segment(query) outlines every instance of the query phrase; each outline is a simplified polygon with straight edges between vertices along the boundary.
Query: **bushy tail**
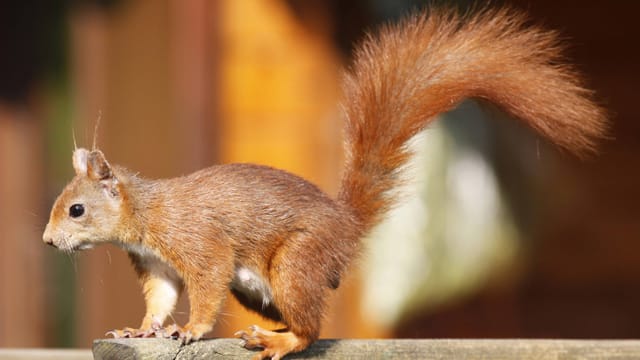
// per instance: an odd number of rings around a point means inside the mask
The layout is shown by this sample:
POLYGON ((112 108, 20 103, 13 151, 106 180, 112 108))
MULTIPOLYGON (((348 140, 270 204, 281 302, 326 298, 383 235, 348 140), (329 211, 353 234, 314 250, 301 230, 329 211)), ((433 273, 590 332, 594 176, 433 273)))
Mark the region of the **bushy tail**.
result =
POLYGON ((525 25, 526 17, 513 10, 483 10, 474 15, 463 16, 449 10, 434 10, 427 14, 410 17, 399 25, 386 27, 376 36, 371 36, 357 49, 351 71, 347 75, 344 84, 346 121, 345 137, 346 163, 338 199, 351 207, 361 221, 364 231, 368 231, 395 202, 388 192, 402 182, 398 172, 411 155, 405 143, 430 123, 436 115, 454 108, 466 97, 490 101, 507 113, 521 120, 562 148, 577 154, 592 152, 594 143, 605 131, 605 115, 601 108, 594 104, 591 91, 584 88, 579 76, 562 58, 562 50, 556 33, 525 25))

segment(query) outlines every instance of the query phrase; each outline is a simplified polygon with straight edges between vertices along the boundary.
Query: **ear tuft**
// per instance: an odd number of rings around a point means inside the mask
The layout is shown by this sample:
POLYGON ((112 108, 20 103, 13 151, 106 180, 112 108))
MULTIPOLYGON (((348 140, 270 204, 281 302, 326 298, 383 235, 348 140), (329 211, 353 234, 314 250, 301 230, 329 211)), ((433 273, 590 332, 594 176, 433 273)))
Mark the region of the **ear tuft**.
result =
POLYGON ((86 172, 89 177, 95 180, 107 180, 113 178, 113 175, 110 164, 108 163, 103 154, 100 150, 93 150, 88 153, 87 160, 87 168, 86 172))
POLYGON ((83 148, 78 148, 74 150, 72 158, 74 168, 77 175, 83 176, 87 176, 88 163, 89 151, 83 148))

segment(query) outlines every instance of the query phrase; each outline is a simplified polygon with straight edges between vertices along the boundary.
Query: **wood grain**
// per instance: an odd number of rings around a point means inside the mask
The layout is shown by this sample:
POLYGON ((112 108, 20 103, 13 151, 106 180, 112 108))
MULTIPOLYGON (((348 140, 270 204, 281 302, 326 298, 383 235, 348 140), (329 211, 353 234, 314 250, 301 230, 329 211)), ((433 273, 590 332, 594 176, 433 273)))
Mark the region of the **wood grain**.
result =
MULTIPOLYGON (((579 359, 583 360, 598 359, 640 359, 640 340, 548 340, 510 339, 506 340, 464 339, 441 339, 337 340, 319 340, 303 352, 285 357, 289 359, 383 359, 521 359, 579 359)), ((125 359, 176 359, 248 359, 256 353, 242 348, 238 339, 228 339, 224 338, 200 341, 181 347, 177 341, 161 339, 107 339, 94 341, 93 350, 94 360, 125 359)))

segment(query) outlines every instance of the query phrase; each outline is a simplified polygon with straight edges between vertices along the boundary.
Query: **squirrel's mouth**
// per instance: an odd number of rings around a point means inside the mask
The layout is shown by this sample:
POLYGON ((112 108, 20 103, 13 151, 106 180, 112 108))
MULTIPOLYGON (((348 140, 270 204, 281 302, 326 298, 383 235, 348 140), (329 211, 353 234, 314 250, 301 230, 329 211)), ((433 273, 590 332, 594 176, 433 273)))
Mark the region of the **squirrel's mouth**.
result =
POLYGON ((75 245, 72 249, 72 251, 80 251, 92 249, 94 246, 94 244, 89 242, 85 242, 75 245))
POLYGON ((49 244, 55 247, 59 250, 70 253, 73 252, 86 250, 91 249, 96 245, 90 242, 79 242, 81 243, 74 244, 72 245, 67 243, 57 244, 49 244))

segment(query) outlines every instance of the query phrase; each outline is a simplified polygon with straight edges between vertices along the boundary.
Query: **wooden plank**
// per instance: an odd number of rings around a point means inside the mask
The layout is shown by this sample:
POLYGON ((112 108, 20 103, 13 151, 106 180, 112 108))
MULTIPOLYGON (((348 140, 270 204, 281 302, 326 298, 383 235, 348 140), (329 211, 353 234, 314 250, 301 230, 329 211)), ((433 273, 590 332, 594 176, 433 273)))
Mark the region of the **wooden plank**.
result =
MULTIPOLYGON (((540 340, 518 339, 487 340, 481 339, 422 339, 418 340, 408 339, 368 340, 319 340, 303 353, 290 355, 287 359, 323 358, 328 359, 438 359, 442 360, 449 359, 561 359, 565 360, 576 359, 586 360, 597 359, 612 359, 619 360, 640 358, 640 340, 540 340)), ((98 360, 121 359, 191 359, 196 358, 219 359, 248 359, 256 353, 242 348, 238 339, 215 339, 200 341, 181 347, 177 341, 162 339, 106 339, 94 341, 93 349, 94 359, 98 360)))
POLYGON ((0 360, 90 360, 93 358, 90 350, 86 349, 0 349, 0 360))
MULTIPOLYGON (((150 360, 154 359, 163 360, 174 360, 180 351, 181 347, 179 342, 173 340, 149 338, 150 339, 109 339, 95 340, 93 344, 93 350, 94 360, 124 359, 125 360, 150 360)), ((198 343, 195 343, 188 346, 192 346, 198 343)))

